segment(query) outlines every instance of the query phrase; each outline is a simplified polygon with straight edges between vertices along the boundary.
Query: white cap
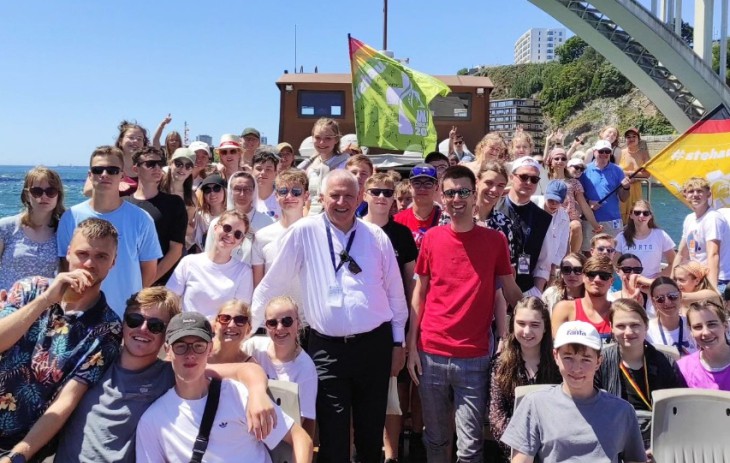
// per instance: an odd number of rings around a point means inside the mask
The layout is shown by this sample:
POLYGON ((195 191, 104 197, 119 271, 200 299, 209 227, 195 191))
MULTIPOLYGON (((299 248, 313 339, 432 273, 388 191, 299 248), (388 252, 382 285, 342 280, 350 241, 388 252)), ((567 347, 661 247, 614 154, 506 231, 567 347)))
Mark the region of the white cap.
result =
POLYGON ((571 158, 568 162, 567 166, 569 167, 574 166, 584 166, 585 164, 583 159, 577 158, 571 158))
POLYGON ((559 326, 554 341, 554 349, 569 344, 579 344, 600 351, 602 346, 602 342, 599 334, 595 327, 587 322, 579 321, 568 321, 559 326))
POLYGON ((199 150, 205 151, 210 158, 211 155, 210 148, 208 144, 204 142, 200 141, 194 141, 187 147, 194 152, 198 151, 199 150))
POLYGON ((541 168, 540 164, 531 156, 524 156, 516 159, 512 162, 512 166, 511 171, 513 174, 518 168, 525 167, 531 167, 535 169, 539 172, 541 168))
POLYGON ((604 149, 613 150, 611 143, 606 140, 598 140, 595 145, 594 144, 593 150, 600 150, 604 149))

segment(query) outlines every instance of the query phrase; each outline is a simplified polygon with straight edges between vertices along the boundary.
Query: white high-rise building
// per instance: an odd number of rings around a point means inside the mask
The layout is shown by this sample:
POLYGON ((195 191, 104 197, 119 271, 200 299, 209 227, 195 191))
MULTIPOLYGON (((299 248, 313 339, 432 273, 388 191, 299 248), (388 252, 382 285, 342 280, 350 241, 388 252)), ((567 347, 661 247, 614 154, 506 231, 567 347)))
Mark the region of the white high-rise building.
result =
POLYGON ((556 58, 555 49, 566 41, 566 30, 563 28, 550 29, 542 28, 532 28, 527 31, 516 41, 514 49, 514 63, 517 64, 546 62, 552 61, 556 58))

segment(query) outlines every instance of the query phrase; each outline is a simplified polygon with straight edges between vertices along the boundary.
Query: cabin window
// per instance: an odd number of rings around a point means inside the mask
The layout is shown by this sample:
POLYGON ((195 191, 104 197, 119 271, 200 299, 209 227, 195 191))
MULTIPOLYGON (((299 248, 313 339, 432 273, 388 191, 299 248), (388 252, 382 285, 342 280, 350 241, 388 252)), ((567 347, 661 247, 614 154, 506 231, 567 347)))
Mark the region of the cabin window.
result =
POLYGON ((471 120, 471 99, 472 95, 469 93, 452 93, 444 97, 438 96, 431 101, 430 106, 434 120, 471 120))
POLYGON ((299 117, 306 118, 319 118, 323 117, 340 118, 344 118, 345 112, 344 106, 345 98, 345 91, 318 91, 300 90, 298 93, 298 111, 299 117))

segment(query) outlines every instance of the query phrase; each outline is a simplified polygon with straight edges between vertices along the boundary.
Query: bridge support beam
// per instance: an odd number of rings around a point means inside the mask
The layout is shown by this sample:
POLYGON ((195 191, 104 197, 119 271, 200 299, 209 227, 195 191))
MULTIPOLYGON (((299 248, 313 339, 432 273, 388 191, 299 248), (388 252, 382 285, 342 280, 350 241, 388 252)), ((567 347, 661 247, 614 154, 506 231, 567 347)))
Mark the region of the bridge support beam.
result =
POLYGON ((695 15, 694 38, 694 51, 704 62, 711 66, 712 62, 712 40, 713 22, 714 0, 695 0, 695 15))

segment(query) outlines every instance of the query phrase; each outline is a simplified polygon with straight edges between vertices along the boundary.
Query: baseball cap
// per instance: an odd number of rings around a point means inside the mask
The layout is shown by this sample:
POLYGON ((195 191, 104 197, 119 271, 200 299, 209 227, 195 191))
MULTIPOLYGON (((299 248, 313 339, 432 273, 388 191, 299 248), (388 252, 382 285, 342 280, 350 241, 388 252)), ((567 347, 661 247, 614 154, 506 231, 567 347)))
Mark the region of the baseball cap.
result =
POLYGON ((294 149, 293 149, 292 145, 287 142, 282 142, 277 145, 275 149, 277 154, 279 154, 280 153, 282 149, 288 148, 292 153, 294 153, 294 149))
POLYGON ((220 139, 220 142, 218 147, 219 149, 224 148, 234 148, 241 149, 241 142, 240 137, 233 134, 223 134, 220 139))
POLYGON ((640 133, 638 129, 634 127, 631 127, 624 132, 624 136, 625 136, 630 133, 633 133, 640 137, 640 133))
POLYGON ((203 180, 199 186, 199 188, 201 188, 206 185, 213 184, 215 184, 220 185, 224 187, 226 186, 226 182, 225 181, 221 176, 217 174, 212 174, 214 175, 209 175, 204 179, 203 180))
POLYGON ((182 147, 176 149, 170 161, 176 160, 174 159, 184 158, 188 160, 192 163, 196 162, 195 161, 195 152, 189 148, 182 147))
POLYGON ((169 323, 166 332, 166 343, 171 344, 186 336, 195 336, 200 338, 207 342, 211 342, 213 335, 213 331, 210 323, 205 316, 197 312, 184 312, 174 316, 169 323))
POLYGON ((525 167, 530 167, 535 168, 539 172, 541 168, 540 164, 531 156, 523 156, 516 159, 512 162, 512 167, 511 172, 514 173, 518 168, 525 167))
POLYGON ((607 149, 609 150, 613 150, 611 143, 606 140, 598 140, 592 149, 597 151, 599 150, 603 150, 607 149))
POLYGON ((602 346, 602 342, 599 334, 595 327, 587 322, 579 321, 568 321, 560 325, 557 331, 554 341, 554 348, 557 349, 568 344, 578 344, 600 351, 602 346))
POLYGON ((429 164, 421 163, 423 164, 418 164, 411 169, 410 176, 411 179, 415 178, 424 177, 436 180, 438 179, 437 174, 436 168, 429 164))
POLYGON ((549 182, 544 196, 546 200, 554 200, 563 203, 567 194, 567 187, 566 183, 561 180, 553 180, 549 182))
POLYGON ((248 135, 253 135, 259 139, 261 138, 260 133, 257 129, 250 127, 248 127, 243 130, 241 137, 242 138, 248 135))
POLYGON ((207 143, 200 141, 194 141, 187 147, 194 152, 201 150, 206 152, 209 158, 211 157, 211 153, 209 145, 207 143))
POLYGON ((585 166, 585 161, 579 158, 571 158, 568 162, 567 166, 569 167, 574 166, 585 166))

